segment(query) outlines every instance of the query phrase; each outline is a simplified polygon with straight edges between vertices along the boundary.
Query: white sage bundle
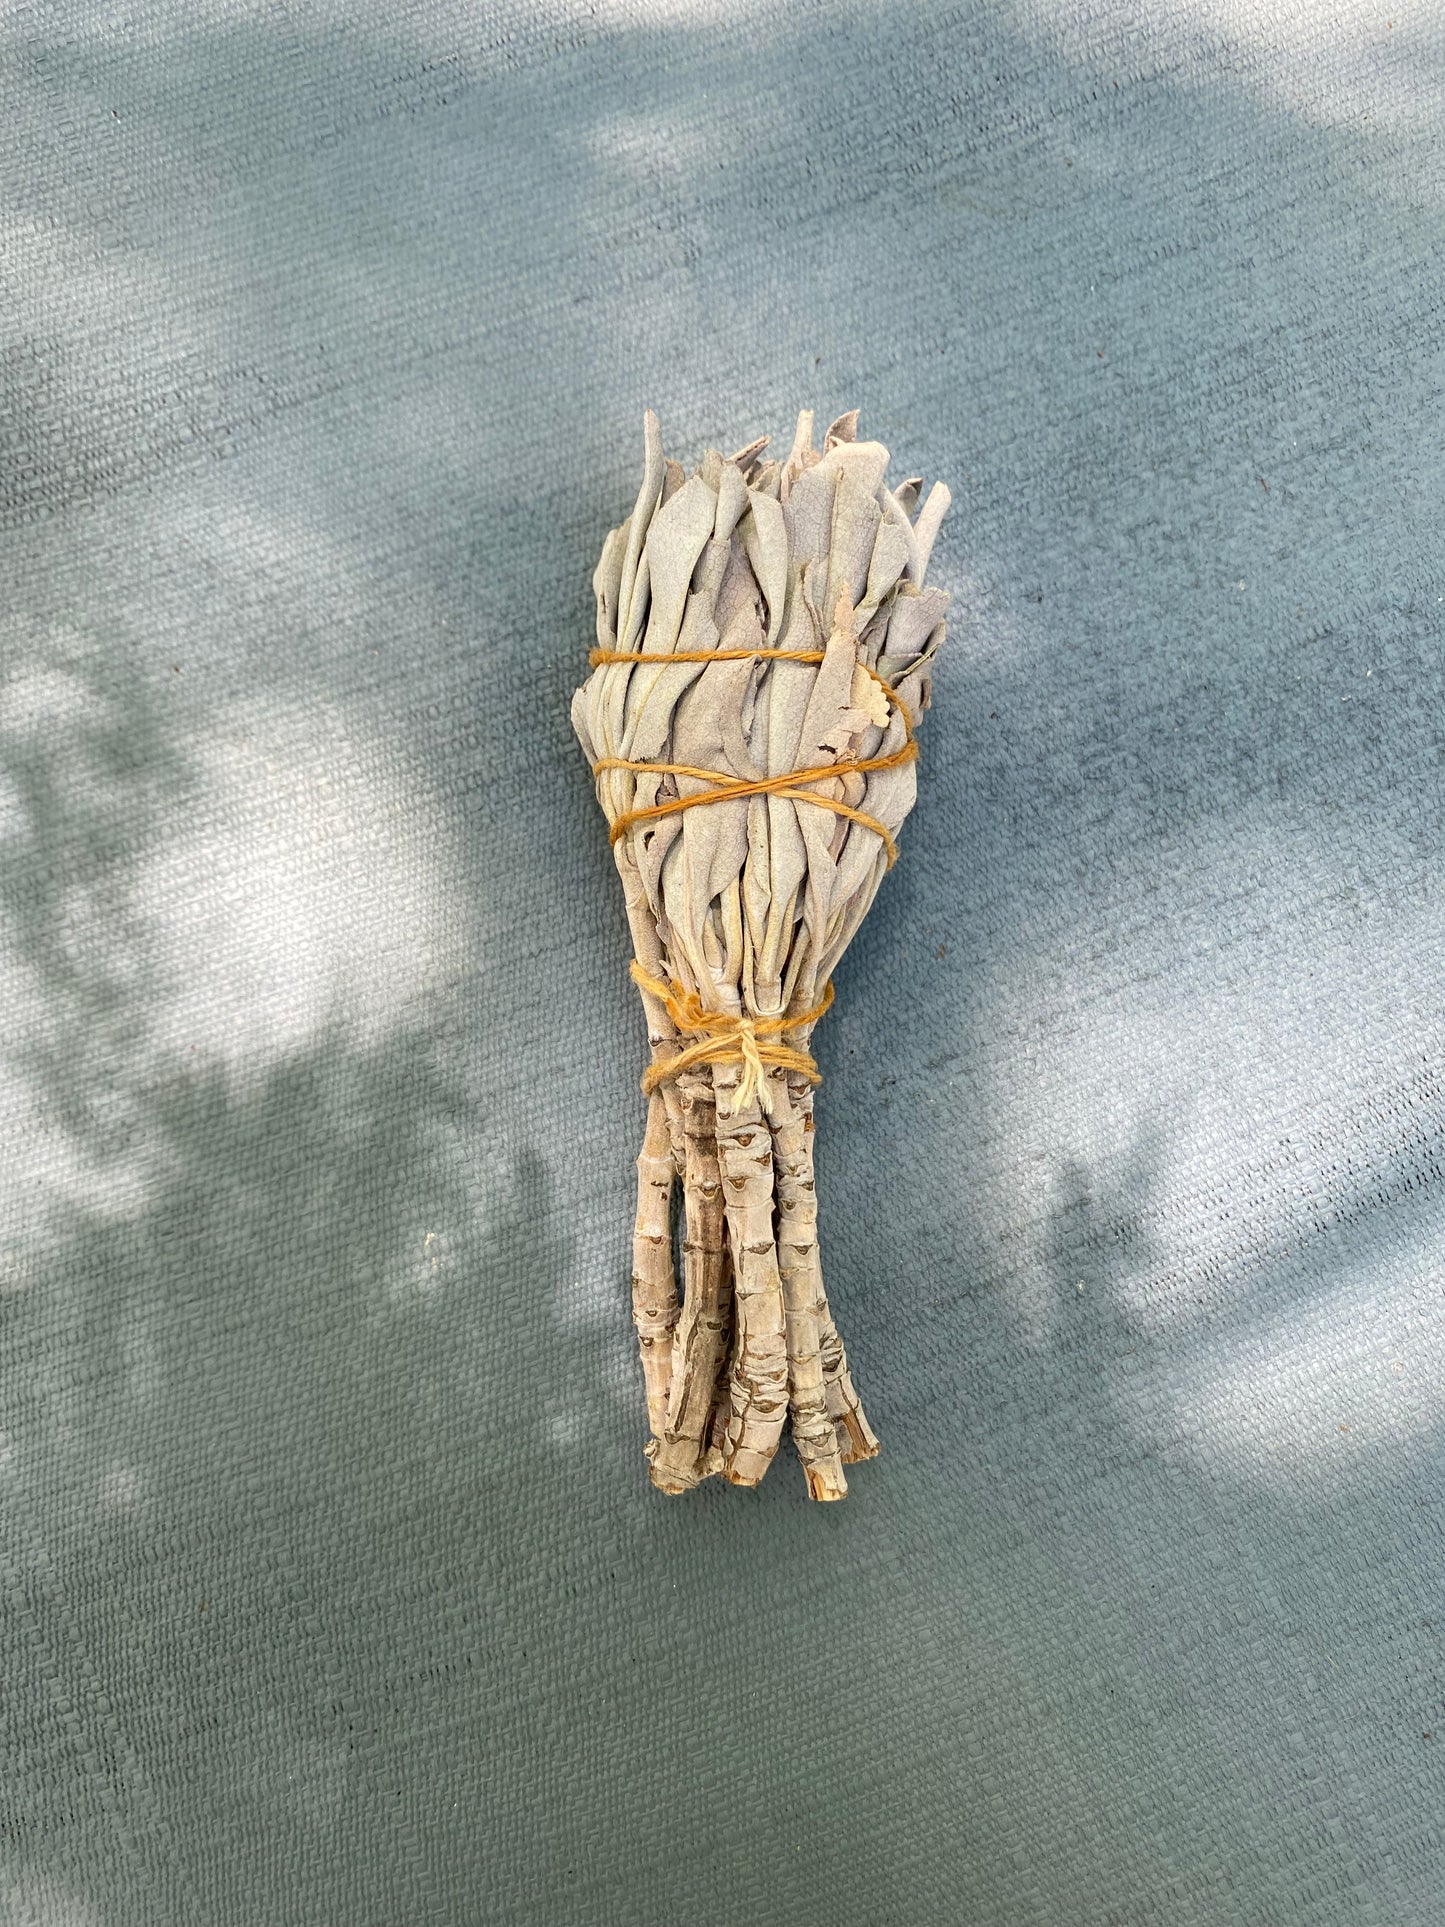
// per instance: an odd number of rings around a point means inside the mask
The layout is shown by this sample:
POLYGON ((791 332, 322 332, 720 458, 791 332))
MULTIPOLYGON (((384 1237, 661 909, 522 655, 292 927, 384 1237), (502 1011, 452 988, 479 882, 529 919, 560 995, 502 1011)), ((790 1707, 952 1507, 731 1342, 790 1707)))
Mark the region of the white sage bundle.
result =
POLYGON ((844 1466, 877 1452, 824 1291, 815 1220, 812 1030, 832 999, 831 973, 872 903, 915 795, 915 727, 930 702, 930 662, 944 637, 948 593, 923 581, 950 492, 936 481, 915 517, 922 478, 886 488, 887 448, 856 440, 857 410, 834 421, 817 452, 811 411, 802 411, 787 460, 763 460, 766 436, 727 458, 709 448, 691 476, 663 454, 657 415, 644 413, 645 474, 631 515, 608 535, 594 575, 598 641, 570 716, 594 774, 623 888, 652 1053, 633 1245, 633 1307, 649 1407, 649 1477, 663 1492, 683 1493, 711 1474, 750 1487, 763 1478, 789 1415, 810 1498, 832 1501, 847 1493, 844 1466), (672 1212, 679 1182, 683 1209, 681 1300, 674 1271, 672 1212))

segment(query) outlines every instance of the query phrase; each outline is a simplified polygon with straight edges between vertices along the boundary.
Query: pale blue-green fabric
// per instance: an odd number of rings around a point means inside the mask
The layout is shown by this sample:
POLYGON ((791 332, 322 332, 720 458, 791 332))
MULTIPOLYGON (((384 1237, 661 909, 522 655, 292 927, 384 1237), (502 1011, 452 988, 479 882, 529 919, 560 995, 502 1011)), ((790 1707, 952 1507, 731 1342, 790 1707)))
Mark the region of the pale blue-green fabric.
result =
POLYGON ((645 0, 95 6, 7 9, 0 660, 0 1548, 0 1922, 6 1927, 766 1927, 1429 1927, 1441 1917, 1445 1751, 1442 1223, 1445 788, 1442 59, 1433 10, 1181 0, 1154 15, 1121 5, 645 0), (922 740, 919 804, 817 1039, 824 1268, 881 1452, 839 1507, 810 1507, 789 1445, 759 1491, 653 1492, 626 1282, 645 1039, 603 826, 566 715, 592 636, 591 568, 637 488, 646 404, 681 460, 843 412, 956 499, 934 556, 955 607, 922 740))

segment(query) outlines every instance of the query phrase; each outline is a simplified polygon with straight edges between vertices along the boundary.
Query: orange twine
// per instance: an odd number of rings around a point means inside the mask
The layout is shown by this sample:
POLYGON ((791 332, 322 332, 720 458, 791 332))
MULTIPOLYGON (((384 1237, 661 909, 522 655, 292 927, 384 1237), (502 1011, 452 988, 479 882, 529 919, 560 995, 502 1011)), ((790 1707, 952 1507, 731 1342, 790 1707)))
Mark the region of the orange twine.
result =
MULTIPOLYGON (((889 756, 845 761, 753 780, 734 779, 718 772, 689 766, 606 757, 592 765, 594 776, 609 768, 691 777, 715 784, 712 789, 620 813, 610 827, 610 842, 614 844, 636 823, 699 805, 769 793, 797 802, 812 803, 859 822, 879 835, 886 847, 888 868, 896 861, 897 843, 879 818, 834 798, 815 793, 801 786, 847 774, 897 767, 917 758, 913 719, 897 691, 868 664, 858 663, 888 696, 904 719, 906 737, 901 749, 889 756)), ((825 651, 776 648, 684 651, 668 653, 612 650, 596 647, 588 654, 590 666, 621 662, 648 663, 664 668, 668 663, 747 659, 754 657, 822 663, 825 651)))
POLYGON ((679 1033, 701 1034, 699 1040, 670 1059, 652 1063, 641 1080, 642 1091, 649 1096, 659 1084, 697 1065, 741 1061, 745 1068, 733 1101, 739 1110, 761 1095, 767 1065, 801 1073, 814 1086, 822 1080, 814 1059, 806 1051, 769 1039, 816 1022, 832 1004, 834 992, 830 979, 820 1003, 813 1009, 794 1016, 756 1017, 706 1010, 694 992, 678 992, 661 979, 652 977, 635 957, 630 964, 630 975, 640 987, 662 1001, 679 1033))

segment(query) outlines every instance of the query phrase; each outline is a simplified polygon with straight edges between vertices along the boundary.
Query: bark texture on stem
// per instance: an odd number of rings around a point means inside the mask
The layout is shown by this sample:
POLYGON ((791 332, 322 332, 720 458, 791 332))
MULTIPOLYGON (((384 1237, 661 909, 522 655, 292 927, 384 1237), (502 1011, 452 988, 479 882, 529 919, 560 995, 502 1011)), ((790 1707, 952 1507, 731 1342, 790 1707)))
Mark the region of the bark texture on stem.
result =
MULTIPOLYGON (((676 1089, 667 1082, 650 1096, 643 1147, 638 1158, 638 1200, 633 1243, 633 1317, 637 1331, 652 1439, 659 1437, 665 1421, 672 1365, 672 1335, 680 1312, 673 1261, 671 1215, 673 1180, 684 1175, 685 1153, 680 1102, 676 1089), (665 1150, 669 1168, 664 1194, 660 1160, 665 1150)), ((637 868, 621 843, 613 852, 624 890, 624 901, 635 953, 647 969, 661 964, 661 943, 637 868)), ((643 993, 652 1062, 667 1060, 677 1052, 677 1033, 663 1001, 643 993)))
POLYGON ((722 1448, 722 1476, 732 1484, 750 1486, 759 1483, 777 1449, 789 1407, 786 1322, 773 1225, 774 1180, 770 1130, 756 1099, 739 1107, 735 1101, 744 1066, 726 1062, 713 1067, 717 1141, 732 1262, 737 1330, 729 1376, 730 1413, 722 1448))
POLYGON ((679 1314, 672 1254, 671 1209, 675 1174, 671 1138, 664 1099, 659 1090, 650 1096, 643 1146, 637 1157, 638 1197, 633 1239, 632 1306, 644 1376, 650 1431, 659 1438, 665 1429, 672 1367, 673 1334, 679 1314))
MULTIPOLYGON (((869 1424, 852 1380, 844 1346, 827 1302, 819 1266, 816 1284, 818 1303, 820 1351, 828 1413, 835 1426, 841 1460, 845 1465, 875 1457, 881 1445, 869 1424)), ((812 1088, 801 1078, 791 1080, 794 1098, 802 1115, 803 1168, 807 1185, 815 1188, 814 1157, 815 1127, 812 1088)), ((813 1248, 816 1263, 816 1242, 813 1248)))
POLYGON ((836 1427, 829 1410, 821 1350, 822 1320, 827 1316, 818 1246, 816 1196, 811 1154, 811 1134, 784 1072, 775 1070, 770 1077, 775 1088, 773 1138, 776 1179, 778 1259, 786 1314, 790 1412, 793 1442, 804 1467, 809 1497, 823 1502, 843 1498, 847 1490, 836 1427))
POLYGON ((650 1478, 660 1489, 674 1494, 690 1489, 708 1474, 709 1427, 717 1383, 729 1337, 732 1307, 725 1274, 723 1190, 714 1127, 714 1093, 706 1070, 681 1075, 677 1082, 685 1146, 684 1207, 684 1300, 673 1338, 668 1403, 661 1435, 649 1446, 650 1478))

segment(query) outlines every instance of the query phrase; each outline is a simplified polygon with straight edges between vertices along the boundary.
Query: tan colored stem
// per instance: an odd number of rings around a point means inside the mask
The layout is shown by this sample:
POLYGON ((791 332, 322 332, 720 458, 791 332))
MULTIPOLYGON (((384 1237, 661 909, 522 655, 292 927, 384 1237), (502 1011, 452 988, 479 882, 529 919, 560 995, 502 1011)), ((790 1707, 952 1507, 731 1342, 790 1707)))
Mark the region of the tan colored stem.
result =
MULTIPOLYGON (((840 1457, 844 1465, 876 1457, 881 1444, 869 1425, 851 1378, 844 1346, 828 1306, 819 1269, 817 1281, 820 1352, 828 1411, 837 1431, 840 1457)), ((789 1082, 795 1104, 802 1111, 805 1179, 810 1186, 814 1181, 814 1139, 813 1090, 805 1079, 790 1073, 789 1082)))
MULTIPOLYGON (((652 1438, 658 1439, 664 1426, 672 1365, 672 1337, 680 1312, 673 1261, 671 1222, 672 1179, 684 1175, 685 1151, 680 1102, 674 1085, 664 1084, 650 1099, 643 1147, 638 1159, 638 1202, 633 1241, 633 1317, 637 1329, 652 1438), (658 1162, 664 1130, 671 1169, 664 1198, 659 1206, 658 1189, 663 1179, 658 1162)), ((626 911, 635 954, 651 973, 662 967, 662 946, 638 869, 621 843, 613 852, 623 887, 626 911)), ((678 1047, 677 1032, 663 1000, 642 993, 653 1063, 675 1056, 678 1047)))
MULTIPOLYGON (((614 846, 615 861, 623 886, 625 907, 635 956, 652 977, 666 977, 667 971, 656 919, 646 896, 642 878, 623 841, 614 846)), ((645 992, 640 992, 647 1024, 652 1063, 672 1058, 680 1047, 677 1032, 663 1000, 645 992)), ((666 1082, 660 1088, 667 1119, 675 1173, 680 1177, 684 1170, 685 1152, 680 1101, 675 1082, 666 1082)))
POLYGON ((723 1445, 722 1476, 735 1485, 754 1486, 761 1480, 777 1448, 788 1409, 788 1372, 785 1313, 773 1226, 774 1185, 771 1133, 756 1100, 737 1108, 736 1093, 744 1068, 739 1062, 713 1065, 713 1083, 716 1096, 716 1133, 732 1259, 737 1330, 729 1374, 730 1414, 723 1445))
POLYGON ((662 1490, 673 1494, 689 1490, 712 1469, 706 1462, 710 1419, 721 1362, 725 1356, 731 1321, 731 1296, 726 1287, 723 1196, 714 1128, 714 1101, 711 1081, 704 1069, 681 1075, 677 1083, 685 1146, 684 1207, 684 1301, 673 1339, 670 1390, 663 1435, 649 1446, 650 1478, 662 1490))
POLYGON ((732 1365, 732 1343, 736 1336, 736 1321, 732 1314, 735 1301, 730 1251, 725 1242, 723 1255, 724 1273, 724 1294, 729 1307, 729 1344, 721 1355, 715 1384, 709 1430, 708 1448, 703 1467, 704 1476, 721 1474, 724 1466, 727 1429, 731 1415, 730 1380, 732 1365))
POLYGON ((774 1093, 773 1145, 776 1179, 778 1260, 786 1315, 790 1413, 794 1443, 804 1467, 809 1497, 821 1501, 841 1500, 847 1493, 838 1432, 830 1415, 821 1354, 821 1321, 827 1316, 817 1235, 817 1206, 811 1154, 812 1134, 782 1070, 769 1073, 774 1093))
POLYGON ((672 1255, 671 1207, 675 1175, 666 1108, 661 1093, 655 1091, 649 1101, 644 1143, 637 1159, 638 1197, 633 1239, 632 1307, 644 1375, 650 1428, 654 1437, 661 1437, 665 1428, 671 1375, 673 1334, 679 1315, 672 1255))

